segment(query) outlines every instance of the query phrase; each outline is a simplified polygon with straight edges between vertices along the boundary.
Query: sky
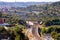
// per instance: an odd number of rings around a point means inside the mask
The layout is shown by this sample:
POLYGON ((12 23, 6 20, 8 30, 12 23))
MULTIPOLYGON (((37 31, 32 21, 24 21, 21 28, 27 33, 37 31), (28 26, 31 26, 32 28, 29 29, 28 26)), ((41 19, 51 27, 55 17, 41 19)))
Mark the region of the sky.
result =
MULTIPOLYGON (((60 1, 60 0, 16 0, 16 2, 53 2, 60 1)), ((0 0, 0 2, 15 2, 15 0, 0 0)))

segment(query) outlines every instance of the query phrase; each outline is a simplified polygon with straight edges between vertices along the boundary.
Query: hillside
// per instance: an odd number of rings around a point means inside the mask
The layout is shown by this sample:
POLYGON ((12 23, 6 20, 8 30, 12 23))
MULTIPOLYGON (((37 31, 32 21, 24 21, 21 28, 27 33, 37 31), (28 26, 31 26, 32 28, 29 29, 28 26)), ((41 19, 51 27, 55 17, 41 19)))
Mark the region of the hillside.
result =
POLYGON ((16 2, 16 3, 5 3, 4 1, 3 3, 0 3, 0 5, 10 5, 11 4, 11 7, 13 5, 14 6, 14 4, 16 5, 17 4, 17 6, 19 5, 20 7, 14 8, 13 6, 9 11, 7 11, 8 14, 16 13, 24 18, 23 19, 27 17, 34 19, 34 17, 36 17, 35 19, 38 17, 39 19, 36 20, 42 20, 45 21, 45 20, 50 20, 55 18, 59 18, 60 19, 60 2, 54 2, 54 3, 45 3, 45 2, 26 2, 24 3, 24 2, 19 3, 19 2, 16 2), (36 16, 36 15, 34 15, 34 13, 39 14, 36 16), (25 7, 26 5, 29 5, 29 6, 25 7), (22 4, 24 7, 21 7, 22 4), (17 10, 15 11, 15 9, 17 10), (25 4, 27 4, 25 5, 25 4), (35 4, 33 5, 33 4, 35 4), (33 13, 33 12, 35 12, 33 13), (26 15, 28 15, 26 16, 26 15), (34 17, 33 16, 34 15, 34 17), (38 5, 37 4, 38 4, 38 5), (25 5, 25 6, 24 6, 25 5), (31 12, 32 12, 32 13, 31 12), (28 13, 29 13, 29 14, 28 13), (30 13, 31 13, 31 14, 30 13), (20 15, 21 14, 21 15, 20 15), (32 14, 33 14, 33 15, 32 14), (32 16, 32 17, 31 16, 32 16))
POLYGON ((38 14, 40 20, 45 20, 43 21, 47 20, 51 20, 56 18, 59 19, 60 19, 60 2, 53 2, 55 3, 48 4, 36 5, 27 7, 28 10, 34 11, 38 12, 36 11, 40 12, 38 14))

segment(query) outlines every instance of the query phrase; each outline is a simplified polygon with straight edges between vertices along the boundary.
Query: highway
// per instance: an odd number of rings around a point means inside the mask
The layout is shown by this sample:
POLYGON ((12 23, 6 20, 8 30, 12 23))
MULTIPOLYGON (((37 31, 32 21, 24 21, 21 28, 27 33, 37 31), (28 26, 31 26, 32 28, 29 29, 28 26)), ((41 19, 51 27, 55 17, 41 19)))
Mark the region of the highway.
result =
POLYGON ((35 24, 32 29, 32 33, 33 35, 36 39, 37 40, 41 40, 40 36, 38 32, 38 26, 35 24))
POLYGON ((34 25, 31 25, 29 29, 26 31, 26 32, 27 37, 30 33, 32 35, 29 40, 42 40, 38 32, 38 27, 36 23, 30 22, 29 23, 30 26, 30 23, 34 25))
POLYGON ((47 35, 49 34, 43 35, 42 34, 41 38, 38 32, 38 28, 40 28, 38 27, 43 28, 42 25, 37 25, 39 24, 29 21, 31 22, 27 22, 28 25, 30 25, 30 29, 29 27, 27 31, 26 32, 27 37, 28 35, 29 40, 55 40, 49 35, 51 34, 47 35))

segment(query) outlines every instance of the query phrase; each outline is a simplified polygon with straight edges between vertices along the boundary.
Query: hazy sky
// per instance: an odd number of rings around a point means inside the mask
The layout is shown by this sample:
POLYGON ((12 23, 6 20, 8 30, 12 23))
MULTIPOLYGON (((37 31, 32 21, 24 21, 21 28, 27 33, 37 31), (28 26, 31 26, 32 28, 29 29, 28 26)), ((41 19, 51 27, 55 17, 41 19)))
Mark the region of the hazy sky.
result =
MULTIPOLYGON (((60 0, 16 0, 16 2, 53 2, 60 1, 60 0)), ((0 0, 1 3, 1 1, 6 2, 15 2, 15 0, 0 0)))

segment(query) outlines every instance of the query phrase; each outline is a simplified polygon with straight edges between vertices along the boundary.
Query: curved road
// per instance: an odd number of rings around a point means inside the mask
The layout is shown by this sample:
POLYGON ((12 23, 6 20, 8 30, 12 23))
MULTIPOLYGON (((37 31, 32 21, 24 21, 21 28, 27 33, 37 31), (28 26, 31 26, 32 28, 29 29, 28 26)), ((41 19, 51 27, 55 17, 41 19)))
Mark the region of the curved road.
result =
POLYGON ((33 38, 32 36, 32 40, 42 40, 38 32, 38 28, 37 24, 35 24, 32 22, 34 25, 30 26, 32 27, 28 29, 26 33, 27 37, 29 33, 32 32, 33 38), (30 30, 31 30, 31 31, 30 32, 30 30))
POLYGON ((33 35, 36 39, 37 40, 42 40, 38 32, 38 27, 35 23, 32 29, 32 33, 33 35))

